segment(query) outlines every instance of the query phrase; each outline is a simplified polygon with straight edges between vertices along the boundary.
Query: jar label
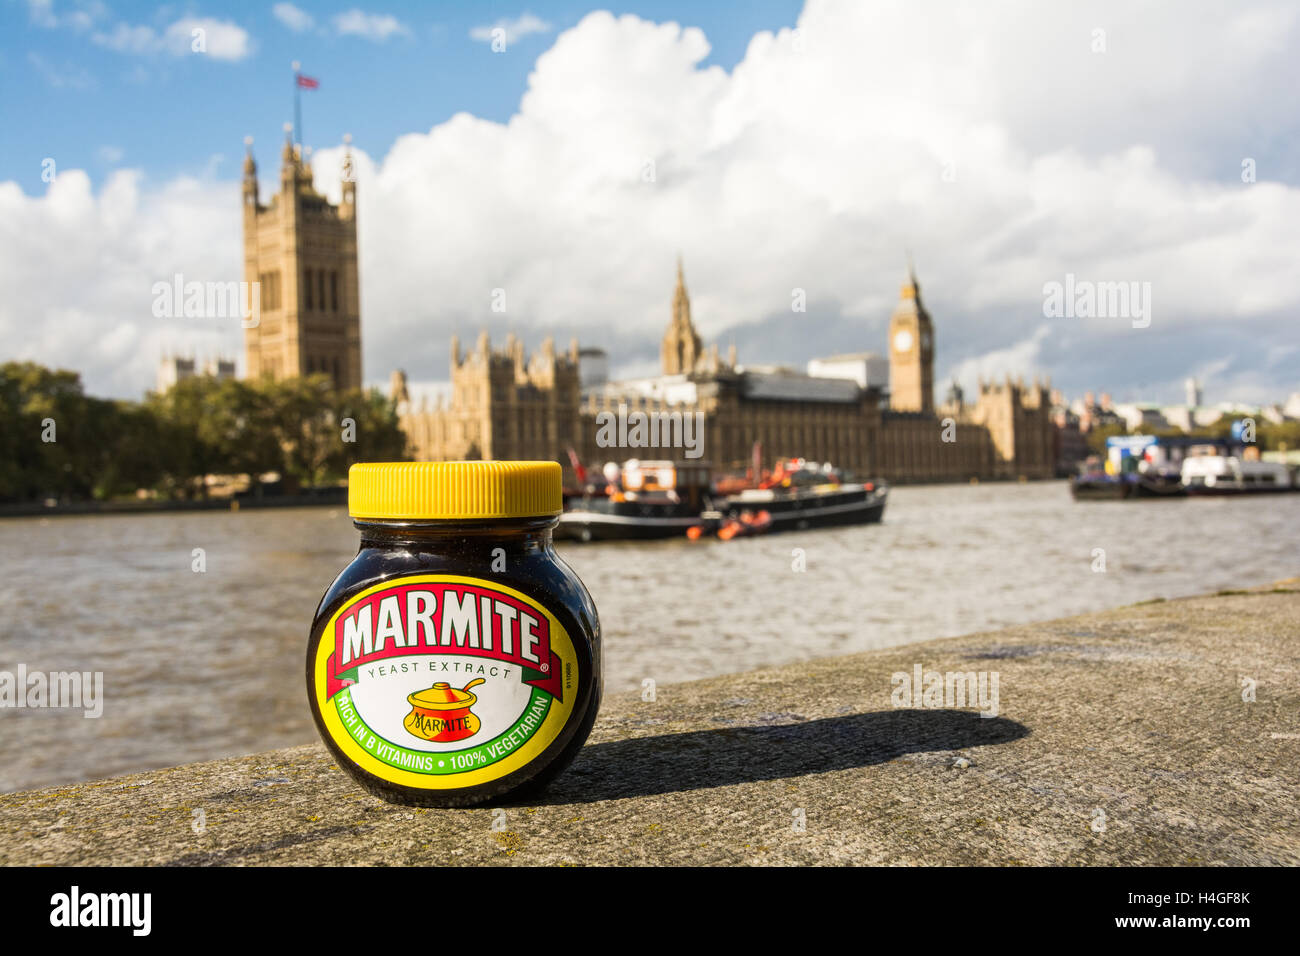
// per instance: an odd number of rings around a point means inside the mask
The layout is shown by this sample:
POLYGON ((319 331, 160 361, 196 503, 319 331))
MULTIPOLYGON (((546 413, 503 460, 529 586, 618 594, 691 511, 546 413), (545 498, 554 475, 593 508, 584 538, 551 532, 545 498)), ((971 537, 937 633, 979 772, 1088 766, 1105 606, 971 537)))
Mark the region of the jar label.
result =
POLYGON ((455 789, 487 783, 520 769, 542 753, 559 735, 572 715, 579 665, 573 642, 560 622, 542 605, 519 591, 480 578, 435 574, 396 578, 360 592, 333 614, 321 635, 313 664, 313 690, 318 711, 331 738, 349 759, 373 775, 403 786, 430 789, 455 789))

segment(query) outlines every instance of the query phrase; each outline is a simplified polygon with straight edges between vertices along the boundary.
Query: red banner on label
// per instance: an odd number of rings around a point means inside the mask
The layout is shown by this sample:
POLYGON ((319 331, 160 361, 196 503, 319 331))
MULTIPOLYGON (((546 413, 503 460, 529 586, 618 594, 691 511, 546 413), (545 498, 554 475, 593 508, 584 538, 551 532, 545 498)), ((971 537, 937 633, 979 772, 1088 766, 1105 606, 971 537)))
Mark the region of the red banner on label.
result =
POLYGON ((562 699, 562 663, 550 648, 549 620, 535 608, 513 596, 488 587, 438 582, 422 582, 395 586, 370 595, 347 608, 334 622, 334 648, 327 671, 327 698, 355 681, 358 667, 391 658, 419 654, 460 654, 491 659, 520 667, 522 681, 562 699))

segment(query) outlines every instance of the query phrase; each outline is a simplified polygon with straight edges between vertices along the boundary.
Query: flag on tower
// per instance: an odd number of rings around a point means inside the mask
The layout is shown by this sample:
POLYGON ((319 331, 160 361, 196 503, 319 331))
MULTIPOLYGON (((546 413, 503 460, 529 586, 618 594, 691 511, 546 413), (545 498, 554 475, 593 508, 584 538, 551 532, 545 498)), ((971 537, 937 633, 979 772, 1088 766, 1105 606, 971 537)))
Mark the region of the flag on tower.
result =
POLYGON ((293 61, 292 66, 295 80, 294 99, 294 141, 302 144, 300 89, 319 89, 319 81, 315 78, 301 74, 299 61, 293 61))

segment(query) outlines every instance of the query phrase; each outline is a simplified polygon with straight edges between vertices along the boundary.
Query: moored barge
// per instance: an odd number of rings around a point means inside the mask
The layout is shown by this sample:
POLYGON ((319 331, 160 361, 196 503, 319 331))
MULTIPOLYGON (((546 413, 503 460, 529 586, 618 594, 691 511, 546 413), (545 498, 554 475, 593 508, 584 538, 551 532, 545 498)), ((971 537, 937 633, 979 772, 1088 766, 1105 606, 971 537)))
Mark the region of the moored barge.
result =
POLYGON ((712 480, 707 462, 629 461, 620 468, 606 466, 604 495, 590 487, 586 494, 570 496, 555 533, 556 538, 583 541, 666 538, 684 536, 695 538, 714 533, 723 538, 832 526, 880 522, 889 490, 878 482, 845 482, 833 468, 797 459, 782 459, 772 471, 762 473, 756 487, 737 488, 735 482, 723 482, 724 494, 712 480))

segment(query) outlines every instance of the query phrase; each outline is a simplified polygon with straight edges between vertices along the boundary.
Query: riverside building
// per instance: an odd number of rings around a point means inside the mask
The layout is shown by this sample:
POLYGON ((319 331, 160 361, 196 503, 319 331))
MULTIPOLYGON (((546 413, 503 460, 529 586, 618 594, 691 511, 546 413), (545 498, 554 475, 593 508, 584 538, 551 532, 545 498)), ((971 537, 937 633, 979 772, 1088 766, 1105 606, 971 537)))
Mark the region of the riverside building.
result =
POLYGON ((1048 385, 1022 382, 982 383, 972 402, 954 385, 941 405, 934 404, 934 328, 914 276, 908 276, 890 321, 887 393, 881 384, 880 358, 869 353, 813 361, 814 375, 784 368, 740 365, 733 347, 723 359, 716 344, 706 347, 694 326, 680 263, 668 327, 661 344, 662 374, 646 378, 608 382, 604 352, 580 349, 575 339, 564 352, 549 338, 530 357, 513 334, 497 349, 484 332, 464 354, 457 336, 451 339, 450 395, 416 405, 411 401, 404 372, 394 371, 390 386, 413 459, 553 459, 568 464, 567 451, 572 447, 587 466, 630 458, 682 458, 682 448, 610 447, 608 422, 611 415, 691 416, 702 424, 702 456, 720 470, 747 466, 756 441, 768 466, 779 456, 828 461, 859 474, 899 482, 1053 477, 1056 453, 1048 385), (600 363, 599 369, 583 369, 588 360, 600 363))
POLYGON ((311 166, 286 130, 279 189, 265 206, 259 200, 257 170, 250 146, 243 165, 243 277, 250 287, 256 282, 260 306, 258 323, 245 329, 246 377, 281 379, 316 374, 329 375, 337 389, 360 389, 362 380, 355 181, 351 177, 350 149, 344 165, 341 202, 336 206, 314 190, 311 166))
MULTIPOLYGON (((706 345, 695 328, 680 260, 668 326, 661 342, 661 375, 610 382, 606 352, 597 348, 580 349, 576 340, 561 352, 549 338, 530 356, 512 334, 498 349, 484 332, 467 351, 451 337, 450 394, 413 403, 404 371, 394 371, 389 382, 411 458, 418 460, 555 459, 569 469, 570 448, 588 465, 631 458, 681 458, 683 449, 639 441, 610 445, 608 421, 634 422, 616 433, 637 435, 635 421, 668 422, 655 433, 684 435, 688 420, 693 429, 689 458, 700 456, 719 470, 746 467, 757 442, 768 467, 779 457, 801 457, 896 482, 1052 477, 1057 454, 1048 385, 1022 381, 982 382, 970 401, 954 382, 942 404, 935 404, 935 330, 914 276, 909 274, 891 317, 887 359, 870 351, 812 360, 806 371, 739 363, 734 345, 723 358, 716 344, 706 345)), ((262 204, 250 141, 243 168, 243 280, 258 290, 259 320, 245 329, 245 375, 277 379, 325 373, 339 390, 362 387, 356 188, 347 152, 340 203, 336 205, 314 189, 311 165, 286 129, 278 191, 262 204)))

